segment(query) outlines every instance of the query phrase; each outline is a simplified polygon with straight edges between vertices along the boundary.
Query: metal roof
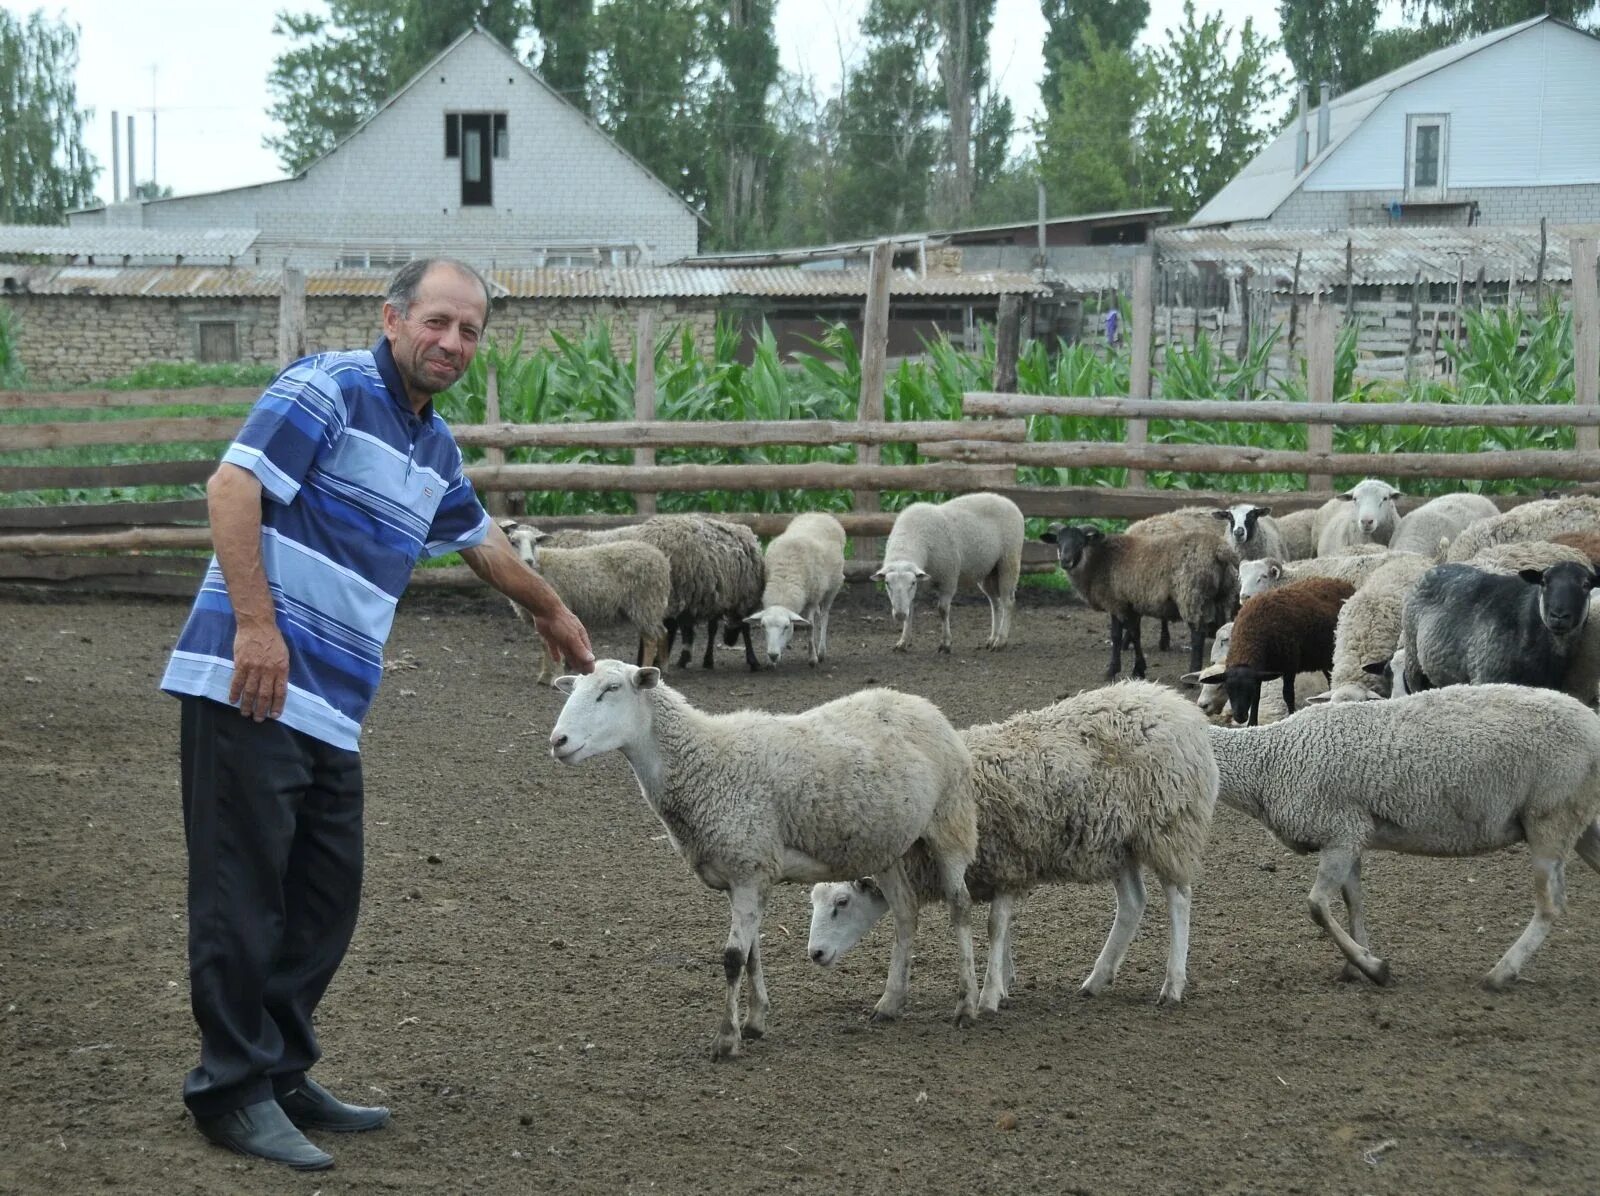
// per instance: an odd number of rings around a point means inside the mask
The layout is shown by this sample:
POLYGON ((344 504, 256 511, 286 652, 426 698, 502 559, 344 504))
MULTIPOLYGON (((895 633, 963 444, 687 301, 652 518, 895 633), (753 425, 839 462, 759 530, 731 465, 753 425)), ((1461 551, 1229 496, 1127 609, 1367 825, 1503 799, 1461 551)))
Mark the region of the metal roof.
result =
MULTIPOLYGON (((1487 280, 1531 282, 1537 274, 1540 228, 1536 226, 1408 227, 1370 226, 1331 231, 1284 228, 1186 228, 1157 230, 1158 260, 1163 264, 1209 265, 1234 276, 1249 268, 1257 285, 1269 276, 1275 288, 1287 289, 1293 280, 1298 253, 1301 291, 1308 293, 1344 284, 1346 276, 1346 248, 1348 244, 1356 284, 1396 284, 1413 282, 1420 270, 1423 282, 1455 282, 1463 275, 1471 282, 1481 267, 1487 280)), ((1596 225, 1550 226, 1543 274, 1547 281, 1569 281, 1572 275, 1568 244, 1574 235, 1595 236, 1596 225)))
MULTIPOLYGON (((678 267, 591 269, 559 268, 493 270, 486 275, 498 296, 519 299, 621 300, 741 297, 762 298, 858 298, 867 295, 867 270, 821 271, 777 267, 739 270, 678 267)), ((0 280, 6 293, 161 297, 275 297, 281 292, 281 271, 269 268, 164 266, 158 267, 0 266, 0 280)), ((1004 294, 1040 294, 1049 286, 1029 273, 1000 271, 916 274, 910 271, 891 271, 891 294, 904 297, 992 297, 1004 294)), ((307 296, 382 297, 391 273, 387 271, 307 271, 307 296)))
POLYGON ((248 250, 258 235, 257 230, 237 228, 157 229, 139 227, 0 225, 0 254, 108 258, 149 257, 180 258, 184 257, 237 258, 248 250))
MULTIPOLYGON (((1279 206, 1396 90, 1553 18, 1541 15, 1431 53, 1329 101, 1330 134, 1327 146, 1310 158, 1305 168, 1297 173, 1294 168, 1298 121, 1293 121, 1192 217, 1190 227, 1269 219, 1279 206)), ((1306 123, 1314 143, 1320 106, 1309 111, 1306 123)))

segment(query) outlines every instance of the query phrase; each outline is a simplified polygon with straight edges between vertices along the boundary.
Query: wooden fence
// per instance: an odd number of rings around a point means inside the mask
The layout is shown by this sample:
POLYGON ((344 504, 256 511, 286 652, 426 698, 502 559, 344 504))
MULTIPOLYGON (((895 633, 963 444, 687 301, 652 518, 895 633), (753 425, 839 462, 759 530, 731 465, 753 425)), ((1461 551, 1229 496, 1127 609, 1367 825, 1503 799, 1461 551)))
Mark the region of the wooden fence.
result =
MULTIPOLYGON (((841 519, 855 544, 851 573, 858 578, 873 568, 893 518, 878 508, 881 490, 995 491, 1013 498, 1030 518, 1138 518, 1186 504, 1231 501, 1231 494, 1147 489, 1147 470, 1243 474, 1284 472, 1305 475, 1307 490, 1272 495, 1272 507, 1281 513, 1327 500, 1335 474, 1475 479, 1546 478, 1585 483, 1600 480, 1600 302, 1593 270, 1578 272, 1573 295, 1577 382, 1573 406, 1455 406, 1431 404, 1337 404, 1332 401, 1334 350, 1341 313, 1333 304, 1312 305, 1305 340, 1310 402, 1181 401, 1151 398, 1150 358, 1155 319, 1148 257, 1136 261, 1131 338, 1135 353, 1128 398, 966 394, 961 421, 896 422, 883 419, 884 337, 874 334, 863 345, 863 392, 856 421, 682 422, 657 420, 647 352, 640 353, 634 421, 516 426, 499 421, 496 378, 490 373, 485 425, 455 427, 459 444, 484 449, 484 460, 466 471, 491 510, 504 510, 507 491, 553 490, 630 493, 640 514, 649 513, 660 493, 697 491, 850 490, 856 507, 841 519), (1463 454, 1333 454, 1332 429, 1357 424, 1440 426, 1571 426, 1578 430, 1574 452, 1504 451, 1463 454), (1306 452, 1150 442, 1150 419, 1293 423, 1309 428, 1306 452), (856 463, 660 465, 653 459, 658 449, 783 445, 854 445, 856 463), (1026 416, 1092 416, 1126 421, 1120 442, 1027 442, 1026 416), (1125 467, 1129 472, 1126 489, 1020 485, 1017 468, 1125 467), (505 453, 515 447, 633 449, 633 464, 507 463, 505 453), (913 445, 922 464, 883 465, 877 453, 883 444, 913 445)), ((0 581, 65 584, 83 588, 191 594, 204 560, 182 553, 211 547, 203 499, 160 502, 79 503, 0 508, 0 581)), ((237 415, 0 425, 0 452, 65 447, 225 442, 238 430, 237 415)), ((0 492, 199 484, 215 469, 212 459, 99 466, 0 466, 0 492)), ((0 393, 0 409, 139 408, 161 404, 250 403, 255 390, 212 389, 132 392, 0 393)), ((782 531, 790 515, 718 512, 767 536, 782 531)), ((549 527, 622 525, 638 514, 542 518, 549 527)), ((1013 357, 997 365, 997 377, 1014 379, 1015 330, 1002 329, 999 342, 1013 357)), ((454 584, 466 570, 426 570, 417 575, 422 584, 454 584)), ((1044 545, 1030 545, 1029 568, 1053 568, 1044 545)), ((1595 262, 1595 241, 1574 242, 1573 261, 1595 262)), ((884 301, 887 270, 873 269, 877 293, 868 303, 884 301)), ((653 330, 644 325, 636 344, 653 344, 653 330)))

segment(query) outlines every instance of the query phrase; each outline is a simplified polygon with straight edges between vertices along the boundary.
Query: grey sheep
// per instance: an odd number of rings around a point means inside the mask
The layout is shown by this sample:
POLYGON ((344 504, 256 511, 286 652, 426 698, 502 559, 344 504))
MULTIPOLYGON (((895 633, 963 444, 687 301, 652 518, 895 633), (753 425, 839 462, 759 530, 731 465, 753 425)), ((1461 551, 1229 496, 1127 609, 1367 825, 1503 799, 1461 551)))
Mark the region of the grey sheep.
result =
MULTIPOLYGON (((1140 922, 1146 899, 1141 867, 1152 870, 1164 888, 1170 921, 1169 953, 1158 1004, 1179 1003, 1185 989, 1191 885, 1198 876, 1215 802, 1217 776, 1202 716, 1171 690, 1149 682, 1123 682, 962 732, 973 759, 979 850, 965 881, 974 900, 989 901, 989 955, 980 1001, 981 1011, 996 1011, 1014 983, 1011 923, 1014 908, 1039 884, 1112 882, 1116 893, 1116 915, 1106 942, 1081 991, 1086 997, 1098 994, 1113 981, 1140 922)), ((889 909, 879 887, 869 879, 815 885, 808 951, 813 962, 832 967, 889 909)), ((906 856, 907 873, 920 903, 941 899, 941 878, 920 849, 906 856)))
MULTIPOLYGON (((664 554, 647 543, 628 541, 565 549, 541 548, 545 534, 533 526, 504 519, 499 524, 527 566, 542 575, 573 612, 586 626, 622 621, 636 629, 646 663, 665 663, 667 652, 665 620, 671 589, 670 567, 664 554)), ((542 661, 536 684, 550 685, 561 664, 541 641, 542 661)), ((517 602, 510 603, 517 617, 532 626, 532 615, 517 602)))
POLYGON ((826 656, 828 625, 832 605, 844 583, 845 529, 834 516, 823 513, 809 513, 796 516, 784 531, 766 546, 766 575, 760 610, 744 619, 749 626, 763 631, 769 666, 776 666, 796 627, 809 628, 810 663, 814 666, 826 656))
POLYGON ((1529 540, 1550 540, 1554 535, 1570 532, 1600 532, 1600 497, 1576 496, 1566 498, 1539 500, 1521 505, 1493 518, 1480 521, 1468 527, 1449 546, 1446 559, 1450 562, 1468 561, 1482 549, 1493 544, 1529 540))
POLYGON ((1346 546, 1365 542, 1388 545, 1398 526, 1399 518, 1396 500, 1402 495, 1400 490, 1378 479, 1367 478, 1335 497, 1318 510, 1315 523, 1318 556, 1335 555, 1346 546))
POLYGON ((1009 638, 1025 533, 1023 516, 1014 502, 997 494, 977 493, 959 496, 939 504, 914 502, 898 513, 885 546, 883 562, 872 578, 886 583, 892 615, 902 626, 894 650, 909 649, 914 598, 921 582, 929 581, 943 619, 939 652, 951 652, 950 608, 957 591, 964 586, 976 586, 990 602, 991 630, 985 649, 1002 650, 1009 638))
POLYGON ((1238 560, 1235 552, 1214 535, 1195 533, 1160 536, 1107 535, 1095 527, 1054 524, 1039 538, 1056 546, 1059 562, 1086 603, 1110 616, 1111 652, 1107 676, 1113 680, 1120 674, 1124 629, 1131 633, 1135 659, 1133 675, 1142 679, 1147 668, 1139 633, 1139 618, 1181 619, 1189 628, 1191 671, 1200 669, 1205 638, 1230 617, 1238 589, 1238 560))
POLYGON ((1429 557, 1438 557, 1441 542, 1453 541, 1468 527, 1479 520, 1497 517, 1500 513, 1493 501, 1485 496, 1466 492, 1458 492, 1437 497, 1421 505, 1401 518, 1389 543, 1390 549, 1416 552, 1429 557))
POLYGON ((1294 852, 1321 854, 1309 902, 1311 918, 1332 936, 1349 963, 1346 967, 1384 985, 1391 977, 1389 965, 1369 948, 1360 880, 1363 852, 1372 849, 1431 856, 1471 856, 1527 842, 1534 873, 1535 914, 1525 930, 1484 979, 1488 988, 1505 989, 1519 974, 1564 908, 1564 860, 1574 846, 1591 869, 1600 870, 1600 720, 1582 704, 1553 691, 1506 685, 1440 689, 1382 702, 1341 703, 1310 709, 1271 727, 1248 730, 1208 729, 1220 774, 1219 800, 1257 820, 1294 852), (1331 910, 1336 893, 1342 893, 1350 917, 1348 933, 1331 910))
POLYGON ((1312 578, 1290 583, 1246 600, 1236 616, 1225 664, 1185 675, 1184 681, 1224 686, 1235 721, 1253 726, 1259 723, 1262 684, 1281 678, 1284 703, 1289 714, 1296 710, 1295 678, 1300 672, 1331 671, 1335 631, 1341 606, 1355 591, 1349 583, 1329 578, 1312 578))
POLYGON ((714 1060, 739 1054, 742 1039, 764 1035, 769 1005, 759 949, 760 922, 774 885, 879 876, 895 913, 896 938, 888 985, 874 1014, 881 1019, 900 1016, 905 999, 918 908, 901 859, 919 840, 938 868, 957 941, 960 975, 957 1025, 969 1024, 977 1013, 977 990, 965 873, 978 849, 971 758, 963 740, 927 699, 886 689, 868 689, 791 716, 748 709, 726 714, 703 713, 661 680, 659 671, 603 659, 591 675, 558 677, 555 687, 568 696, 549 738, 552 758, 568 765, 614 750, 627 758, 647 804, 660 820, 673 847, 707 887, 728 893, 732 921, 723 956, 726 985, 723 1016, 711 1049, 714 1060), (739 993, 745 974, 751 987, 748 1017, 739 1023, 739 993))
POLYGON ((1600 640, 1600 628, 1588 631, 1591 592, 1600 576, 1588 565, 1567 561, 1542 569, 1523 569, 1517 574, 1492 573, 1464 563, 1438 565, 1426 572, 1405 599, 1401 638, 1406 651, 1405 681, 1412 695, 1433 687, 1500 682, 1559 689, 1590 705, 1596 700, 1596 678, 1591 641, 1600 640))

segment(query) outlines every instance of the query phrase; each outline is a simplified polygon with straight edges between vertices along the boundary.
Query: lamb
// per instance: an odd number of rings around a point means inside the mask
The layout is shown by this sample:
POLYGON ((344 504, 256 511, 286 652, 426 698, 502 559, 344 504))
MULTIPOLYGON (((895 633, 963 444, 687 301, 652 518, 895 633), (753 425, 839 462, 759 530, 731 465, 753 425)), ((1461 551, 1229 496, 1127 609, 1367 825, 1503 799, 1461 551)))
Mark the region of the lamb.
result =
POLYGON ((1555 535, 1568 532, 1600 532, 1600 497, 1576 496, 1567 498, 1540 500, 1521 505, 1491 519, 1485 519, 1467 528, 1450 544, 1447 555, 1448 562, 1470 561, 1481 549, 1490 545, 1522 540, 1549 540, 1555 535))
POLYGON ((750 710, 718 715, 702 712, 662 681, 660 671, 602 659, 591 675, 558 677, 555 688, 568 695, 549 740, 556 761, 571 765, 604 752, 621 751, 674 848, 706 886, 729 893, 731 928, 722 959, 727 983, 723 1016, 712 1046, 713 1060, 739 1055, 742 1037, 763 1036, 769 1005, 758 946, 761 919, 771 887, 782 882, 842 880, 876 874, 895 913, 896 937, 888 983, 873 1016, 891 1020, 903 1010, 918 909, 901 859, 919 839, 932 861, 951 914, 960 960, 959 1026, 975 1018, 977 993, 970 922, 970 899, 963 878, 978 849, 970 754, 964 742, 932 702, 888 689, 868 689, 791 716, 750 710), (750 1007, 741 1030, 738 1005, 743 973, 749 973, 750 1007))
MULTIPOLYGON (((642 542, 625 541, 567 549, 538 548, 544 534, 533 526, 503 519, 499 525, 529 567, 540 574, 585 625, 621 621, 635 627, 646 661, 665 663, 667 652, 664 621, 671 593, 670 564, 662 552, 642 542)), ((561 665, 545 644, 537 685, 549 685, 561 665)), ((517 602, 510 603, 519 618, 533 626, 532 615, 517 602)))
POLYGON ((821 512, 798 515, 781 534, 769 543, 766 554, 766 578, 759 611, 745 618, 745 623, 764 632, 769 667, 776 667, 797 626, 810 628, 810 662, 814 667, 826 654, 828 621, 831 607, 844 583, 844 560, 845 530, 835 517, 821 512))
POLYGON ((1358 588, 1379 569, 1392 560, 1417 556, 1411 553, 1398 554, 1380 545, 1352 545, 1337 555, 1290 562, 1269 558, 1240 564, 1240 597, 1242 601, 1285 583, 1315 577, 1328 577, 1346 581, 1358 588))
MULTIPOLYGON (((1294 679, 1294 687, 1297 700, 1313 701, 1326 700, 1328 679, 1323 673, 1313 671, 1297 674, 1294 679)), ((1210 719, 1218 719, 1228 707, 1226 689, 1220 684, 1202 684, 1195 701, 1197 705, 1210 719)), ((1259 722, 1263 724, 1276 721, 1287 716, 1289 712, 1279 695, 1267 690, 1262 693, 1259 722)), ((1214 666, 1225 666, 1234 623, 1230 622, 1218 629, 1213 641, 1210 663, 1214 666)))
POLYGON ((1381 565, 1341 608, 1335 631, 1330 688, 1323 700, 1334 703, 1378 699, 1387 696, 1388 688, 1381 669, 1375 672, 1369 666, 1389 661, 1400 640, 1402 608, 1406 597, 1419 578, 1432 566, 1426 557, 1412 553, 1398 554, 1381 565))
POLYGON ((1406 654, 1405 686, 1413 694, 1437 686, 1502 682, 1562 690, 1588 705, 1596 702, 1597 658, 1600 653, 1600 627, 1587 631, 1591 591, 1600 577, 1589 565, 1567 561, 1542 569, 1525 569, 1516 575, 1495 574, 1461 563, 1438 565, 1423 575, 1404 602, 1402 633, 1406 654))
POLYGON ((1295 675, 1303 671, 1331 671, 1334 636, 1341 606, 1355 591, 1349 583, 1328 578, 1312 578, 1290 583, 1247 600, 1237 614, 1225 665, 1187 674, 1184 681, 1224 685, 1235 721, 1258 726, 1263 682, 1281 678, 1286 711, 1295 712, 1295 675))
POLYGON ((1316 557, 1315 524, 1318 508, 1304 508, 1286 514, 1275 516, 1274 520, 1282 543, 1283 550, 1279 557, 1286 561, 1294 561, 1316 557))
POLYGON ((1109 613, 1111 624, 1111 653, 1107 676, 1113 680, 1120 672, 1124 628, 1131 633, 1135 655, 1134 676, 1141 679, 1147 670, 1139 634, 1139 617, 1180 618, 1189 626, 1191 669, 1199 669, 1206 636, 1230 616, 1238 586, 1238 556, 1215 536, 1195 533, 1145 538, 1124 533, 1108 536, 1095 527, 1054 524, 1040 538, 1056 545, 1059 560, 1077 591, 1091 607, 1109 613))
MULTIPOLYGON (((1141 919, 1146 897, 1140 866, 1149 868, 1164 885, 1171 927, 1165 979, 1157 1003, 1181 1002, 1185 985, 1191 882, 1197 877, 1214 807, 1217 778, 1202 715, 1174 692, 1156 684, 1132 681, 1094 690, 1006 720, 961 731, 973 759, 979 850, 965 877, 972 898, 990 901, 989 954, 979 1006, 983 1012, 997 1011, 1013 983, 1011 919, 1014 907, 1040 884, 1113 882, 1117 912, 1108 937, 1081 993, 1095 996, 1113 981, 1141 919)), ((883 916, 889 905, 871 879, 814 886, 808 955, 818 965, 831 968, 883 916)), ((941 878, 923 853, 914 850, 905 863, 917 899, 926 904, 942 897, 941 878)))
POLYGON ((1452 541, 1471 524, 1481 519, 1497 517, 1500 512, 1492 500, 1482 495, 1464 492, 1439 496, 1425 503, 1401 518, 1389 542, 1391 549, 1416 552, 1431 557, 1437 555, 1441 541, 1452 541))
POLYGON ((1310 710, 1270 727, 1251 730, 1209 729, 1220 773, 1219 799, 1262 823, 1296 853, 1321 853, 1309 901, 1311 918, 1332 936, 1352 968, 1380 985, 1390 982, 1390 967, 1368 945, 1360 881, 1361 858, 1368 848, 1434 856, 1469 856, 1527 842, 1534 872, 1535 914, 1525 930, 1484 979, 1496 991, 1513 983, 1564 908, 1564 858, 1574 847, 1591 869, 1600 870, 1600 720, 1579 702, 1553 691, 1499 684, 1440 689, 1383 702, 1340 703, 1310 710), (1349 913, 1349 932, 1335 918, 1330 903, 1341 891, 1349 913))
POLYGON ((895 651, 906 651, 910 645, 913 602, 919 581, 930 580, 943 620, 939 652, 951 652, 950 609, 957 590, 964 585, 976 585, 990 602, 991 630, 985 649, 1004 649, 1009 637, 1025 532, 1023 516, 1014 502, 997 494, 977 493, 955 497, 941 504, 914 502, 897 515, 885 547, 883 564, 871 577, 885 582, 893 617, 902 624, 895 651))
POLYGON ((1347 545, 1365 542, 1389 543, 1400 522, 1396 501, 1402 492, 1385 482, 1368 477, 1319 508, 1316 525, 1318 557, 1334 555, 1347 545))

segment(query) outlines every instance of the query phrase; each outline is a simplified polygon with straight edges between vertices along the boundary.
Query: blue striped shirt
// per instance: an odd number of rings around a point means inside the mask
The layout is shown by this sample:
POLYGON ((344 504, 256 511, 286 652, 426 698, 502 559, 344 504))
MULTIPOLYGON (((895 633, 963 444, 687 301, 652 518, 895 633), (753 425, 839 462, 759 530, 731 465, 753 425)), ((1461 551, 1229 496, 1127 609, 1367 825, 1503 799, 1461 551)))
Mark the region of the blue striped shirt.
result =
MULTIPOLYGON (((371 350, 317 355, 293 363, 270 384, 221 460, 253 472, 263 487, 261 552, 279 627, 287 643, 291 668, 282 722, 336 747, 357 749, 361 724, 382 677, 382 648, 416 560, 476 546, 489 534, 489 519, 463 473, 461 453, 446 425, 428 404, 420 418, 413 414, 386 338, 371 350)), ((165 692, 227 701, 233 674, 234 614, 221 571, 214 555, 160 685, 165 692)))

